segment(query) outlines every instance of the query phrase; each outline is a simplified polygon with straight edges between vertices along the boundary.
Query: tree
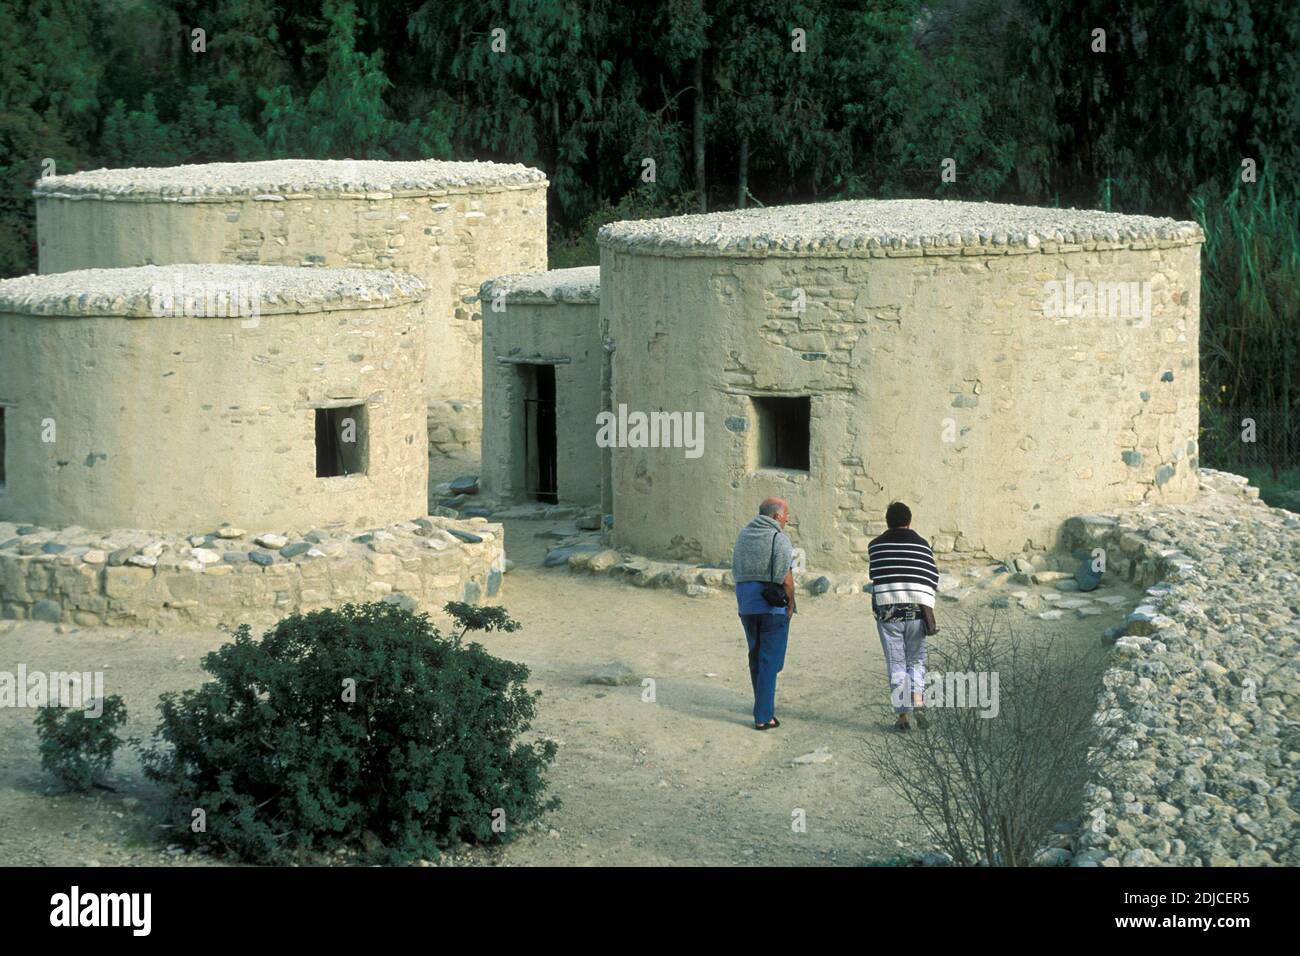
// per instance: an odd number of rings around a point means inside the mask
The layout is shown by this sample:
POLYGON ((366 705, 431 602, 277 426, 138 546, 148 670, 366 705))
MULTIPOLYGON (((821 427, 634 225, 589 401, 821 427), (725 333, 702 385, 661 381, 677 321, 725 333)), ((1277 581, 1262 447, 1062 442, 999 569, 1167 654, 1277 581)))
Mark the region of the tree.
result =
POLYGON ((353 0, 324 0, 323 13, 328 29, 321 43, 308 47, 308 53, 323 61, 321 77, 305 99, 298 98, 286 84, 263 93, 265 137, 272 154, 338 158, 351 157, 390 159, 409 155, 423 157, 451 156, 450 131, 446 118, 435 110, 406 121, 394 117, 384 98, 392 84, 384 72, 382 51, 366 55, 355 48, 359 22, 353 0))

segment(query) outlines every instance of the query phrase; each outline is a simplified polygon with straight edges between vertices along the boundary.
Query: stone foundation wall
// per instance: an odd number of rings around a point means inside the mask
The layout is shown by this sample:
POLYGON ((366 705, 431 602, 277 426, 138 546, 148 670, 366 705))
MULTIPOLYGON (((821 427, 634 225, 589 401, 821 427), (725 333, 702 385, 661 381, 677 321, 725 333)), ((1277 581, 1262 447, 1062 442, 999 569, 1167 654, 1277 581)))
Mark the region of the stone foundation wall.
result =
MULTIPOLYGON (((545 566, 612 576, 637 586, 677 590, 695 598, 720 593, 730 600, 735 582, 730 568, 657 560, 613 549, 609 531, 571 529, 567 532, 560 528, 551 535, 558 542, 548 550, 545 566)), ((1078 590, 1075 575, 1082 559, 1069 552, 1037 552, 992 564, 974 557, 967 561, 951 560, 940 564, 938 598, 965 607, 969 597, 977 604, 984 592, 1004 587, 1014 588, 1053 584, 1063 593, 1078 590)), ((1117 541, 1108 551, 1107 581, 1144 586, 1158 582, 1166 564, 1146 548, 1137 546, 1130 536, 1121 544, 1117 541)), ((856 594, 870 591, 870 578, 866 569, 835 572, 797 566, 794 578, 797 592, 811 596, 856 594)), ((1065 540, 1072 542, 1091 540, 1097 529, 1112 530, 1114 517, 1084 516, 1069 519, 1065 540)), ((1037 611, 1041 602, 1021 600, 1020 607, 1037 611)), ((508 512, 496 512, 492 517, 511 516, 508 512)), ((1028 593, 1012 591, 1012 596, 1028 593)))
POLYGON ((383 599, 424 611, 434 611, 449 601, 481 602, 497 596, 505 569, 503 527, 480 518, 463 521, 428 516, 358 535, 321 529, 302 535, 252 534, 227 525, 189 538, 122 529, 101 535, 74 528, 59 531, 0 522, 0 617, 84 625, 142 626, 268 623, 293 612, 383 599))

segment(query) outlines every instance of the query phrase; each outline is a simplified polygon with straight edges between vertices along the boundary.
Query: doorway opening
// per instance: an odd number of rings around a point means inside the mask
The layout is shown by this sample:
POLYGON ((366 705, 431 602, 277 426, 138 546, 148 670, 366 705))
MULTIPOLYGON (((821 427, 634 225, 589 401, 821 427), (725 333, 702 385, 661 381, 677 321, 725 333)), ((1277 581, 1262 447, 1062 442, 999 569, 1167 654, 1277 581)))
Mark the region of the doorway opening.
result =
POLYGON ((525 466, 524 485, 527 496, 540 502, 552 504, 558 503, 557 470, 557 442, 555 366, 551 364, 525 364, 517 366, 523 385, 522 394, 524 418, 524 458, 525 466))

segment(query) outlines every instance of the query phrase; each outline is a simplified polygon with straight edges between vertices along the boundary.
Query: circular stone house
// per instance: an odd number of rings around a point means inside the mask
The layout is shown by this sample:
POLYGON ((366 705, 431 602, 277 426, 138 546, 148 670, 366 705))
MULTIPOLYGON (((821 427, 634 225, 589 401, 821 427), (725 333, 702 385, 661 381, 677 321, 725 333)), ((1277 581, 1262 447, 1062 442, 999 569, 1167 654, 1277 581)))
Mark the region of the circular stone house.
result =
POLYGON ((1204 236, 1194 223, 1091 211, 907 200, 842 202, 610 224, 601 229, 601 312, 614 342, 612 405, 645 415, 651 427, 625 429, 612 462, 616 546, 647 555, 699 563, 728 561, 735 534, 769 494, 791 501, 793 537, 813 569, 860 570, 890 500, 905 500, 941 559, 990 558, 1057 545, 1061 524, 1071 515, 1139 502, 1189 501, 1197 489, 1199 251, 1204 236), (703 443, 687 455, 671 414, 702 425, 703 443))
POLYGON ((546 179, 541 171, 520 165, 434 161, 407 162, 279 160, 275 161, 93 171, 40 179, 35 189, 40 273, 185 262, 348 267, 411 272, 428 286, 425 320, 428 342, 425 374, 431 442, 441 451, 478 447, 481 413, 481 333, 476 306, 466 302, 485 279, 510 272, 546 269, 546 179))
POLYGON ((65 272, 0 280, 0 520, 52 527, 169 529, 190 533, 228 524, 253 528, 373 527, 426 514, 428 468, 423 396, 426 338, 421 332, 422 282, 408 274, 355 270, 216 265, 187 265, 65 272))

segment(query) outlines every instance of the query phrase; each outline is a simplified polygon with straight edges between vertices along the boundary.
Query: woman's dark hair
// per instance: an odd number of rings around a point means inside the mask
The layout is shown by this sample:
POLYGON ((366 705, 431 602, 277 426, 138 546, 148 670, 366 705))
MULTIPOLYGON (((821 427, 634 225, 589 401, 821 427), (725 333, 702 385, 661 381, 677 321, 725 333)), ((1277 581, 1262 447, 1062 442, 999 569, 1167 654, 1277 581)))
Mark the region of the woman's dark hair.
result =
POLYGON ((892 529, 905 526, 910 524, 912 516, 910 509, 906 505, 901 502, 895 501, 888 506, 886 513, 886 520, 888 527, 892 529))

